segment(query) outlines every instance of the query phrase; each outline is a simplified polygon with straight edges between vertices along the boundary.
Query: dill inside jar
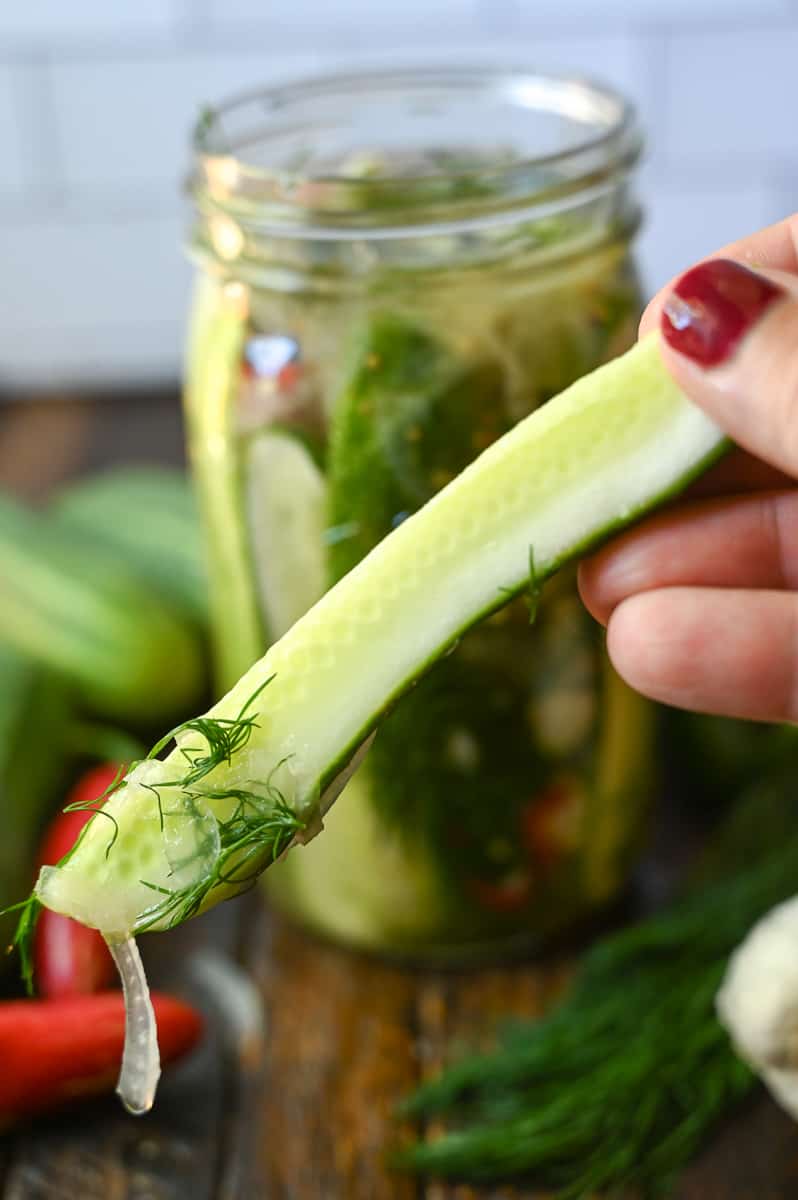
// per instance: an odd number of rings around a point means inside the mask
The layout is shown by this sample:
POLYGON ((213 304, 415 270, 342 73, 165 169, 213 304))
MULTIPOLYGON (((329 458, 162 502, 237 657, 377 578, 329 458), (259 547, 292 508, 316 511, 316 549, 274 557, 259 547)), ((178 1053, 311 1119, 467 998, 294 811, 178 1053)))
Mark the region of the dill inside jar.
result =
MULTIPOLYGON (((190 249, 198 269, 185 385, 189 440, 209 548, 219 689, 226 688, 338 579, 518 420, 634 341, 641 297, 629 245, 639 220, 629 181, 640 145, 632 112, 617 94, 587 83, 522 71, 425 68, 319 79, 255 93, 206 113, 197 129, 192 187, 197 213, 190 249)), ((600 631, 580 606, 572 576, 559 575, 538 594, 530 546, 530 591, 475 627, 383 720, 369 753, 317 838, 268 873, 269 892, 280 906, 320 931, 347 942, 420 958, 465 957, 551 936, 617 894, 633 861, 646 804, 651 748, 649 710, 610 670, 600 631)))

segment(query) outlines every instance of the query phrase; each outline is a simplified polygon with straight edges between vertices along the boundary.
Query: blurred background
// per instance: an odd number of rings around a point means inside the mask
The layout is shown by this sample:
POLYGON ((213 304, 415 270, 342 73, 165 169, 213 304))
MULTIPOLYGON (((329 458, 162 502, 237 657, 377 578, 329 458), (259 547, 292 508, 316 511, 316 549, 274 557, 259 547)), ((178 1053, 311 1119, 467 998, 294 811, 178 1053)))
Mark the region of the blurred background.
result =
MULTIPOLYGON (((798 210, 798 0, 0 0, 0 815, 0 909, 26 896, 36 861, 57 862, 77 833, 57 815, 66 800, 91 801, 166 728, 204 708, 212 692, 208 574, 218 578, 217 627, 240 654, 267 631, 266 591, 288 594, 286 625, 347 566, 347 535, 359 555, 418 503, 508 420, 540 401, 633 336, 637 296, 613 256, 590 267, 540 321, 540 296, 498 286, 451 314, 433 297, 417 330, 400 307, 376 347, 388 350, 385 373, 367 340, 346 386, 324 392, 352 316, 335 298, 305 321, 290 356, 258 375, 226 328, 267 346, 269 329, 219 305, 199 357, 194 461, 217 537, 203 537, 187 475, 179 390, 191 273, 183 251, 190 130, 202 108, 248 89, 368 61, 373 67, 423 55, 442 62, 499 61, 596 77, 636 102, 648 144, 638 181, 646 217, 636 250, 646 295, 716 246, 798 210), (464 337, 486 314, 493 339, 464 337), (416 362, 434 365, 424 388, 416 362)), ((424 821, 411 806, 409 828, 440 830, 440 861, 420 870, 372 820, 366 771, 349 790, 351 841, 331 841, 330 865, 295 876, 294 915, 336 937, 391 951, 392 930, 422 938, 456 912, 512 932, 526 919, 574 918, 622 884, 610 860, 627 861, 649 793, 663 790, 634 898, 657 905, 734 798, 750 813, 714 860, 734 881, 756 845, 790 868, 771 904, 795 885, 795 730, 658 713, 663 751, 655 751, 648 711, 608 700, 599 642, 565 583, 522 652, 513 640, 529 620, 523 605, 449 679, 387 746, 382 778, 429 796, 424 821), (519 786, 505 828, 484 798, 495 763, 501 788, 519 786), (465 837, 447 815, 456 787, 465 837), (609 819, 579 815, 598 797, 609 819), (665 786, 637 776, 644 761, 665 786)), ((156 1113, 136 1129, 111 1105, 0 1143, 0 1196, 17 1200, 87 1196, 259 1196, 352 1197, 421 1196, 423 1184, 396 1185, 382 1170, 398 1100, 463 1045, 487 1045, 495 1025, 534 1014, 561 993, 570 964, 445 975, 402 972, 378 958, 337 952, 242 900, 145 951, 152 980, 199 1003, 209 1015, 205 1048, 163 1090, 156 1113), (247 964, 239 995, 225 975, 214 999, 210 945, 247 964), (257 1043, 261 1001, 271 1037, 257 1043)), ((692 1138, 739 1089, 739 1065, 729 1052, 710 1075, 704 1048, 715 1043, 672 1026, 658 1058, 641 1049, 641 1028, 659 1038, 647 997, 659 994, 712 1026, 713 971, 759 914, 735 901, 709 909, 695 965, 632 990, 630 1007, 607 962, 600 1022, 591 989, 589 1029, 612 1030, 611 1045, 641 1056, 645 1069, 598 1106, 578 1020, 570 1047, 557 1036, 558 1082, 573 1072, 572 1108, 555 1107, 563 1130, 577 1126, 623 1169, 615 1112, 655 1139, 650 1160, 691 1152, 692 1138), (690 1135, 675 1137, 652 1114, 650 1081, 666 1071, 671 1087, 658 1089, 669 1120, 687 1097, 690 1135)), ((768 1109, 735 1125, 681 1197, 795 1195, 795 1129, 768 1109)), ((110 963, 98 937, 88 958, 70 923, 45 922, 33 951, 41 994, 106 986, 110 963)), ((9 1071, 0 1095, 0 1125, 17 1114, 26 1072, 9 1071)), ((67 1095, 88 1091, 59 1048, 67 1095)), ((538 1080, 520 1079, 520 1104, 538 1103, 538 1080)), ((0 960, 0 996, 17 985, 0 960)), ((501 1080, 499 1113, 517 1102, 501 1080)), ((425 1196, 465 1195, 431 1183, 425 1196)))
POLYGON ((104 0, 30 0, 0 6, 0 136, 4 149, 0 185, 0 265, 4 316, 0 326, 0 392, 6 395, 91 385, 171 383, 178 378, 190 272, 180 253, 186 212, 181 192, 190 126, 200 106, 247 87, 334 66, 358 56, 375 59, 421 48, 435 57, 475 58, 485 54, 603 77, 637 101, 647 133, 648 151, 640 182, 647 214, 639 251, 649 293, 685 264, 719 244, 798 208, 798 146, 794 78, 798 54, 798 0, 401 0, 143 0, 113 5, 104 0))

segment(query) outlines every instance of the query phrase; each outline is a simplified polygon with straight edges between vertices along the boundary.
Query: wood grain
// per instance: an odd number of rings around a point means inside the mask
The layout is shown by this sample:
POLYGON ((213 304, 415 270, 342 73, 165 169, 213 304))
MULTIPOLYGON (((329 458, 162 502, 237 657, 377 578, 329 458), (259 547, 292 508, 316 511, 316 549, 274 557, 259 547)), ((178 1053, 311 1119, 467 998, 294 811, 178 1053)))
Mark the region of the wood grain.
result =
POLYGON ((391 1115, 392 1103, 411 1087, 416 1077, 414 1013, 416 984, 412 975, 379 961, 344 953, 298 932, 281 918, 259 921, 254 946, 254 973, 265 1000, 268 1035, 268 1060, 256 1119, 261 1133, 259 1164, 265 1194, 271 1200, 352 1200, 360 1196, 375 1200, 415 1200, 418 1190, 414 1181, 393 1176, 384 1165, 384 1154, 397 1133, 391 1115))

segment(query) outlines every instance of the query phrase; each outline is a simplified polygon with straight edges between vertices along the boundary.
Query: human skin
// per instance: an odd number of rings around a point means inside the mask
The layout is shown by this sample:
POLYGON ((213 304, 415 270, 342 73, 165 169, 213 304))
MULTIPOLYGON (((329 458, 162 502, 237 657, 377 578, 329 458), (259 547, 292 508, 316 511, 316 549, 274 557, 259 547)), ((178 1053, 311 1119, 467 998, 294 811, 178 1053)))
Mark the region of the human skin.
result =
POLYGON ((607 629, 608 652, 618 672, 638 691, 664 703, 692 710, 770 721, 798 721, 798 314, 798 219, 797 215, 718 251, 711 259, 727 259, 753 268, 764 290, 775 284, 774 296, 720 362, 699 362, 673 347, 689 345, 679 331, 678 295, 686 276, 673 280, 650 302, 641 322, 641 333, 663 329, 663 361, 688 395, 728 433, 738 447, 680 502, 609 543, 580 566, 579 581, 584 604, 607 629))

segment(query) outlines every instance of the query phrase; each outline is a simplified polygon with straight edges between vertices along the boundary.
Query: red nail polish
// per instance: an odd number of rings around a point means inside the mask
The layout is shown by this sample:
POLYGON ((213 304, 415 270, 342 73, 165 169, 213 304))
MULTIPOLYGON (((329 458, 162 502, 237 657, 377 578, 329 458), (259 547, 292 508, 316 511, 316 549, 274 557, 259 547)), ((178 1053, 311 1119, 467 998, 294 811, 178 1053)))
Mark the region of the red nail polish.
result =
POLYGON ((724 259, 713 259, 695 266, 679 279, 664 306, 661 321, 662 336, 669 346, 704 367, 715 366, 729 358, 745 334, 773 302, 784 295, 783 290, 768 280, 736 262, 724 259))

